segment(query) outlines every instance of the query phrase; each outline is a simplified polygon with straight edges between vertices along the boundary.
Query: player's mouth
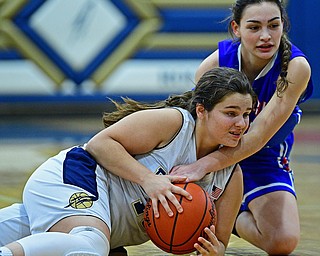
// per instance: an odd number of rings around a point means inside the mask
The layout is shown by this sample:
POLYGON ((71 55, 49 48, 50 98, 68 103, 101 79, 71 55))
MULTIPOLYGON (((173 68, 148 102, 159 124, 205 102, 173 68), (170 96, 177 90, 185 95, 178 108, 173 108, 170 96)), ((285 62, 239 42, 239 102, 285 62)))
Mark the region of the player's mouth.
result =
POLYGON ((242 132, 238 131, 231 131, 229 132, 233 137, 238 138, 240 138, 242 134, 242 132))
POLYGON ((273 47, 275 45, 271 44, 263 44, 256 47, 261 51, 266 52, 270 51, 273 47))

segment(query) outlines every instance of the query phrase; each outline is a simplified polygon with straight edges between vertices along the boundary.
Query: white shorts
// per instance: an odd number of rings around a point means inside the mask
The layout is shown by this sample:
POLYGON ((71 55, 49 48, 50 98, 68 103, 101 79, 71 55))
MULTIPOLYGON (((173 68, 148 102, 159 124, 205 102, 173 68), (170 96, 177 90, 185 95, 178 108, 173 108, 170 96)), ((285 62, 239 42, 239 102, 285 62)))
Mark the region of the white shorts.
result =
POLYGON ((14 204, 0 210, 0 247, 20 239, 26 236, 30 235, 29 224, 29 220, 23 204, 14 204))
POLYGON ((55 223, 64 218, 77 215, 87 215, 94 216, 104 221, 110 229, 111 226, 109 208, 109 198, 107 184, 103 175, 103 171, 96 163, 89 160, 87 165, 88 159, 82 159, 85 155, 83 154, 84 150, 76 146, 75 150, 79 149, 80 154, 69 149, 62 151, 56 156, 49 159, 44 163, 32 174, 25 187, 23 194, 23 202, 30 221, 30 230, 32 234, 44 232, 51 228, 55 223), (71 152, 77 155, 73 157, 75 163, 65 161, 66 157, 71 152), (72 171, 72 165, 81 167, 72 171), (97 184, 85 184, 93 181, 97 184), (69 164, 71 168, 67 168, 69 164), (76 184, 72 184, 74 180, 76 184))

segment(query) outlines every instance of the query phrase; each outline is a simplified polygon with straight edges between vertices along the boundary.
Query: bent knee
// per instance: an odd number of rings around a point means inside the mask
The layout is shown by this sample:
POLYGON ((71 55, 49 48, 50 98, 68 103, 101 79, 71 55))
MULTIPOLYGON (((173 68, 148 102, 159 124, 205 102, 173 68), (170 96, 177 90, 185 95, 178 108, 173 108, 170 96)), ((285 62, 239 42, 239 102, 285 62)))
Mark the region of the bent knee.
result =
POLYGON ((96 228, 88 226, 79 226, 71 230, 69 234, 79 238, 82 238, 83 242, 83 243, 78 246, 75 246, 75 248, 83 248, 80 250, 76 249, 75 251, 72 251, 67 254, 67 256, 76 256, 81 255, 96 256, 100 256, 109 255, 110 247, 109 242, 105 235, 101 231, 96 228))
POLYGON ((265 251, 270 255, 288 255, 293 252, 296 247, 297 247, 300 237, 299 235, 285 234, 287 235, 278 236, 275 238, 270 240, 266 246, 265 251))

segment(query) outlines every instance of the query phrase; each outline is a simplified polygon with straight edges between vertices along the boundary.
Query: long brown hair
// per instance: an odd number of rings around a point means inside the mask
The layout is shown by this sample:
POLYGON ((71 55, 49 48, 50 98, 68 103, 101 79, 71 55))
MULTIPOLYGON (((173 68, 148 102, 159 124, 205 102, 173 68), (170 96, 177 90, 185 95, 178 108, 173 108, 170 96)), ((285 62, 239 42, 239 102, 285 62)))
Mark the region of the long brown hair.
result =
POLYGON ((154 103, 142 103, 129 98, 124 98, 122 103, 112 101, 116 107, 115 111, 109 113, 105 112, 103 116, 103 122, 105 127, 108 127, 128 115, 137 111, 143 110, 164 108, 169 107, 179 107, 187 110, 190 112, 194 119, 196 119, 196 104, 202 103, 207 111, 211 111, 215 105, 224 100, 225 97, 233 93, 248 94, 252 96, 254 106, 256 99, 256 95, 252 88, 250 83, 244 74, 234 69, 225 67, 217 67, 206 72, 200 79, 194 89, 179 95, 171 95, 165 100, 154 103))

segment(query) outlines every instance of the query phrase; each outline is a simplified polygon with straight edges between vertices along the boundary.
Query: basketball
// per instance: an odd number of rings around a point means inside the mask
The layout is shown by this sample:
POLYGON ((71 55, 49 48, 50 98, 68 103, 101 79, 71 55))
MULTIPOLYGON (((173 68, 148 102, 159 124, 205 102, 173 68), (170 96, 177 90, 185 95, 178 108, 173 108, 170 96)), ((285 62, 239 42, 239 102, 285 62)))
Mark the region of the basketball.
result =
POLYGON ((176 254, 185 254, 195 251, 194 243, 196 243, 199 236, 206 237, 206 233, 204 232, 204 228, 216 224, 216 211, 214 203, 207 192, 198 185, 194 183, 187 183, 183 184, 174 184, 183 188, 191 194, 193 199, 191 201, 180 195, 175 195, 183 208, 183 213, 178 213, 174 205, 169 200, 168 202, 174 214, 172 217, 169 217, 162 205, 159 205, 159 210, 160 218, 154 218, 151 200, 147 202, 144 212, 144 227, 151 240, 157 247, 166 252, 176 254))

